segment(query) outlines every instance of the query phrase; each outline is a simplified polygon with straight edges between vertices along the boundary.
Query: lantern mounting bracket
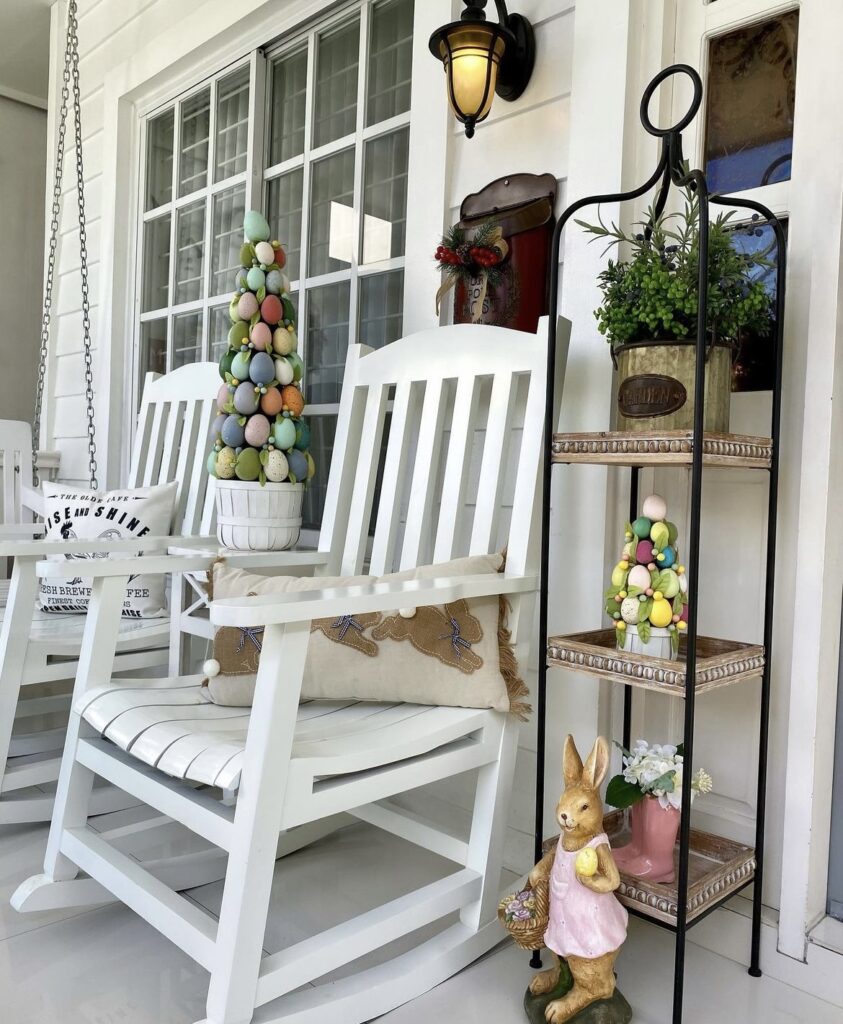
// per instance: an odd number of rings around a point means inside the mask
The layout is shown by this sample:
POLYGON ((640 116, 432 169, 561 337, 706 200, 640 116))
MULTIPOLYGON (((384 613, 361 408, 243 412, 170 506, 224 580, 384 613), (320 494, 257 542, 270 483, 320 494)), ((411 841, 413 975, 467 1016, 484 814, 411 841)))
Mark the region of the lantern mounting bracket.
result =
POLYGON ((517 13, 512 14, 508 12, 505 0, 494 0, 501 26, 509 32, 514 40, 514 47, 509 40, 500 66, 496 86, 496 94, 502 99, 510 102, 519 98, 524 91, 531 77, 535 63, 536 48, 533 27, 527 18, 517 13))

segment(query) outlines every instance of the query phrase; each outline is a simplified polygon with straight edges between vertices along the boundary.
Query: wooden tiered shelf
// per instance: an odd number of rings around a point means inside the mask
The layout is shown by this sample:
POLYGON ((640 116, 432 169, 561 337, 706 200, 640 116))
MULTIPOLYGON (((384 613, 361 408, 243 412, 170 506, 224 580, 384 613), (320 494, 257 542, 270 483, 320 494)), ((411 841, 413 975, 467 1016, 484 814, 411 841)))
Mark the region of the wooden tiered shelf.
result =
MULTIPOLYGON (((753 880, 755 869, 755 851, 750 847, 700 830, 690 829, 690 844, 688 903, 688 923, 692 924, 708 914, 749 884, 753 880)), ((618 898, 631 912, 675 929, 677 908, 677 883, 661 884, 634 877, 621 872, 621 884, 617 892, 618 898)), ((605 816, 604 828, 614 849, 629 843, 631 837, 626 812, 616 811, 605 816)), ((679 845, 677 840, 674 857, 678 872, 679 845)), ((545 845, 546 849, 553 849, 558 839, 551 839, 545 845)))
MULTIPOLYGON (((686 640, 681 639, 678 660, 674 661, 625 652, 617 648, 615 630, 609 628, 548 638, 547 650, 548 664, 632 686, 640 687, 680 697, 685 697, 686 672, 685 668, 686 640)), ((703 693, 760 675, 766 662, 762 646, 704 637, 697 640, 696 693, 703 693)))
MULTIPOLYGON (((693 451, 693 430, 674 431, 569 433, 554 434, 552 444, 553 462, 567 464, 576 463, 613 465, 635 467, 691 464, 693 451)), ((771 463, 772 443, 771 438, 706 432, 703 441, 703 463, 708 466, 768 469, 771 463)))

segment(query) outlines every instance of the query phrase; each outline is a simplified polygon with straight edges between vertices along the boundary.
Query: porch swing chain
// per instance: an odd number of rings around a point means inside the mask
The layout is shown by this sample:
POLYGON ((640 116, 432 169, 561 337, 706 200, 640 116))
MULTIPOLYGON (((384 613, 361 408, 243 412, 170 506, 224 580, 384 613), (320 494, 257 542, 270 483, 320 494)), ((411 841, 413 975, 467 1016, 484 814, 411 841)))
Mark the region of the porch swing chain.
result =
POLYGON ((88 270, 81 122, 81 109, 76 0, 69 0, 67 29, 57 141, 48 256, 41 324, 40 349, 32 443, 32 454, 34 485, 39 485, 37 460, 45 379, 48 355, 53 290, 61 204, 61 192, 70 91, 72 82, 79 229, 83 346, 90 486, 94 490, 98 487, 96 454, 88 270))

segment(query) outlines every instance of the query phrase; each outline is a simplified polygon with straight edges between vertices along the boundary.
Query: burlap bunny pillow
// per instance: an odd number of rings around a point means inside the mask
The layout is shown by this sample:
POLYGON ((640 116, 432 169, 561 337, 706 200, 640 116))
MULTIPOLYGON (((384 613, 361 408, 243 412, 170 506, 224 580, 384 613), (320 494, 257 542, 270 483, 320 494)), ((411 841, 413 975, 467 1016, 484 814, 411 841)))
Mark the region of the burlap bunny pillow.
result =
MULTIPOLYGON (((313 620, 301 699, 348 699, 489 708, 525 716, 531 710, 522 700, 529 693, 519 674, 507 626, 508 603, 504 597, 493 596, 443 605, 313 620)), ((369 576, 338 578, 265 577, 228 567, 222 559, 215 564, 212 575, 213 599, 295 592, 389 581, 498 573, 503 568, 503 556, 496 554, 459 559, 377 578, 369 576)), ((222 705, 251 706, 262 641, 262 629, 223 627, 215 634, 214 651, 203 686, 207 699, 222 705)))

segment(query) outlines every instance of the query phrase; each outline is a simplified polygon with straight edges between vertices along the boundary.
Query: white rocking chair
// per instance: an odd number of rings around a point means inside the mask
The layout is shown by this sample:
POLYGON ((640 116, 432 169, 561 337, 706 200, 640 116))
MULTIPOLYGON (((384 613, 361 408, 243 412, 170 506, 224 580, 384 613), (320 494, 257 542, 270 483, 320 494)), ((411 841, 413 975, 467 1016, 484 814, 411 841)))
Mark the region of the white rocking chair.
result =
MULTIPOLYGON (((506 574, 382 584, 211 603, 212 623, 265 628, 253 710, 207 704, 200 695, 200 676, 147 680, 114 679, 112 668, 119 626, 119 596, 130 572, 193 572, 208 568, 208 558, 192 554, 97 562, 44 873, 25 881, 12 899, 18 911, 122 900, 211 973, 205 1024, 364 1022, 441 983, 502 939, 496 917, 508 808, 519 730, 515 717, 489 710, 341 701, 298 703, 312 619, 506 593, 513 603, 510 621, 522 669, 536 650, 533 608, 538 583, 539 501, 545 397, 545 338, 491 327, 463 325, 419 333, 375 352, 357 345, 348 355, 319 548, 328 574, 358 574, 363 566, 390 387, 395 389, 369 568, 372 574, 507 548, 506 574), (454 873, 322 933, 262 957, 275 860, 352 820, 362 820, 457 862, 454 873), (105 778, 167 817, 151 819, 150 828, 172 828, 172 818, 228 856, 219 923, 173 889, 197 882, 190 872, 168 873, 162 861, 147 866, 125 852, 124 829, 100 833, 87 824, 94 776, 105 778), (389 798, 472 769, 479 771, 470 835, 464 842, 406 812, 389 798), (455 912, 460 918, 411 952, 332 984, 307 986, 340 967, 455 912), (475 495, 467 481, 476 432, 486 430, 475 495), (410 482, 406 521, 400 522, 404 482, 410 482)), ((68 567, 56 562, 38 565, 39 576, 62 578, 68 567)))
MULTIPOLYGON (((50 553, 81 557, 124 551, 128 556, 150 546, 150 540, 71 541, 24 540, 43 532, 43 523, 33 522, 32 509, 43 509, 39 494, 23 483, 32 480, 31 435, 27 424, 4 422, 0 428, 0 448, 3 452, 4 507, 12 517, 14 503, 23 503, 24 511, 15 524, 0 530, 0 558, 15 558, 0 633, 0 824, 50 820, 54 795, 41 789, 57 782, 65 726, 53 727, 56 716, 65 717, 70 705, 69 694, 53 693, 24 697, 21 689, 75 678, 85 624, 84 615, 56 615, 35 610, 37 594, 36 563, 50 553)), ((215 413, 214 395, 220 383, 217 364, 207 363, 184 366, 164 376, 149 374, 146 379, 128 488, 178 480, 180 484, 174 523, 177 531, 191 538, 209 534, 213 526, 214 496, 205 471, 210 426, 215 413)), ((136 671, 167 664, 170 647, 170 623, 167 618, 119 620, 114 671, 136 671)), ((93 814, 125 803, 125 796, 105 787, 96 791, 93 814)))

